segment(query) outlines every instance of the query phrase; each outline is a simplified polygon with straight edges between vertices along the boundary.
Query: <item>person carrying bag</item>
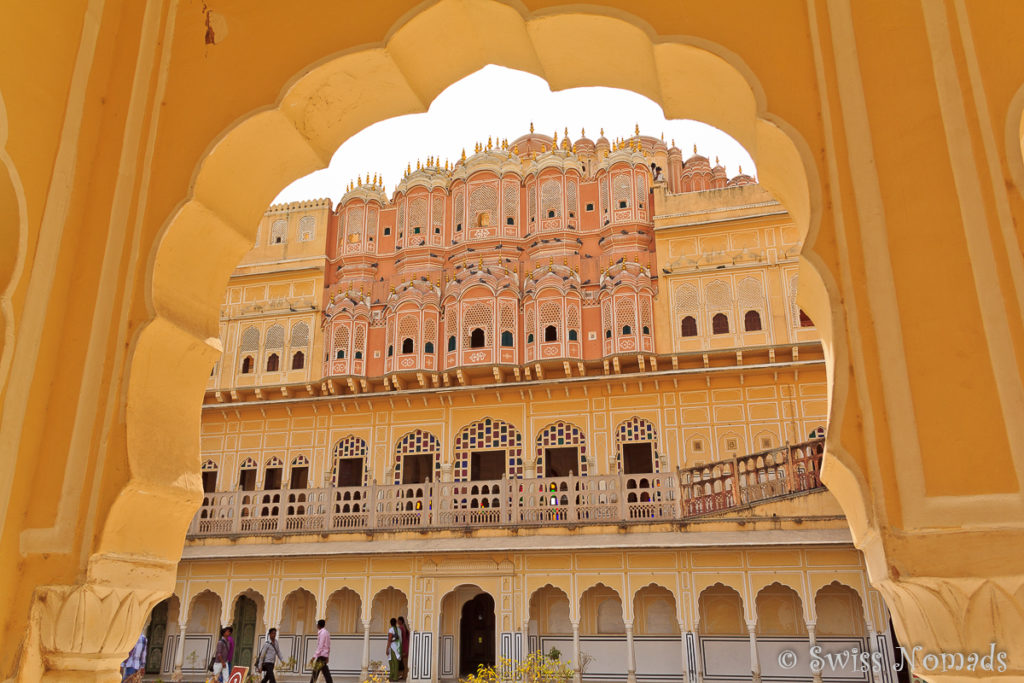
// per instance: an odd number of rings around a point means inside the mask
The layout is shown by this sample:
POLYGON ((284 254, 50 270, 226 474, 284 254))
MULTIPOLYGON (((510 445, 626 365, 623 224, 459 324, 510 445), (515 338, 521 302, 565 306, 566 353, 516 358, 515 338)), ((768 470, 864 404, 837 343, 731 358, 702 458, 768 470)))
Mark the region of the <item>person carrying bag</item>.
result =
POLYGON ((260 683, 276 683, 276 679, 274 670, 276 660, 285 661, 282 655, 276 638, 277 632, 277 628, 271 628, 268 632, 268 638, 263 644, 260 649, 254 665, 255 671, 263 674, 260 683))

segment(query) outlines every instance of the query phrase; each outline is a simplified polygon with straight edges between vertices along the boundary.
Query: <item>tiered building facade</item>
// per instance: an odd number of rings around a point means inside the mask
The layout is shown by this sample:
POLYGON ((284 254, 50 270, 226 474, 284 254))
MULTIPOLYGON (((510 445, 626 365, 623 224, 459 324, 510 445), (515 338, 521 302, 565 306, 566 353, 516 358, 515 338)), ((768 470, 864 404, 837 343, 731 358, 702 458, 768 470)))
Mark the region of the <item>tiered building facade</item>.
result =
MULTIPOLYGON (((455 163, 416 162, 389 199, 377 178, 359 179, 336 205, 321 200, 272 206, 262 219, 257 244, 234 273, 222 311, 223 356, 213 369, 205 398, 202 441, 204 499, 182 559, 176 593, 153 612, 149 673, 201 679, 219 626, 233 623, 239 643, 235 662, 247 666, 265 628, 277 626, 295 680, 308 675, 317 618, 326 618, 334 639, 332 670, 356 678, 383 652, 387 618, 404 614, 413 630, 411 680, 453 680, 483 664, 555 647, 577 667, 583 680, 813 680, 809 647, 853 648, 891 658, 887 613, 851 540, 839 506, 818 480, 826 406, 825 360, 812 322, 796 305, 798 235, 784 208, 745 174, 728 178, 723 166, 638 133, 622 141, 527 134, 514 141, 489 141, 455 163), (797 665, 787 668, 778 653, 796 651, 797 665)), ((848 669, 825 678, 892 681, 894 673, 848 669)))

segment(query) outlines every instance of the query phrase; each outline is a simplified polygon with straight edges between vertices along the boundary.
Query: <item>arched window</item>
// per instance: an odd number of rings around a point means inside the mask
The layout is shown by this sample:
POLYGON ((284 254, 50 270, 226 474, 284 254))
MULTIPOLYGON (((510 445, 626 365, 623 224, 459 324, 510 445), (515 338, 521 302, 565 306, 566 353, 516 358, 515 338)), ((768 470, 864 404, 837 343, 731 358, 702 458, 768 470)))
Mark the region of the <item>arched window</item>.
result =
POLYGON ((632 333, 632 331, 631 326, 625 324, 622 328, 622 334, 624 335, 628 335, 632 333))
POLYGON ((681 322, 681 336, 686 337, 693 337, 698 335, 696 319, 692 316, 685 316, 681 322))
POLYGON ((356 351, 354 355, 355 360, 356 359, 362 359, 363 355, 362 351, 356 351))
POLYGON ((338 349, 336 352, 336 359, 344 359, 345 357, 345 350, 343 349, 338 349))
POLYGON ((609 328, 606 332, 605 337, 607 338, 611 338, 612 336, 612 332, 609 328))
POLYGON ((299 370, 304 368, 304 355, 302 351, 297 351, 293 356, 291 370, 299 370))
POLYGON ((447 348, 449 352, 456 351, 456 336, 450 336, 448 340, 448 344, 447 348))
POLYGON ((650 335, 650 330, 649 326, 645 325, 642 328, 642 334, 646 335, 650 335))
POLYGON ((512 347, 514 344, 512 331, 507 330, 502 332, 501 339, 501 347, 512 347))
POLYGON ((246 356, 243 360, 241 368, 241 372, 244 374, 250 374, 253 369, 253 356, 246 356))
POLYGON ((556 326, 552 325, 545 326, 544 335, 544 341, 547 342, 557 341, 558 338, 556 326))
POLYGON ((724 334, 729 332, 729 324, 728 317, 723 313, 714 314, 712 321, 712 328, 713 334, 724 334))
POLYGON ((569 341, 577 341, 578 339, 578 334, 577 330, 573 329, 570 329, 568 333, 568 337, 569 341))
POLYGON ((387 357, 392 357, 394 349, 393 350, 393 345, 389 345, 387 355, 389 356, 387 357))
POLYGON ((470 348, 483 348, 485 345, 485 334, 483 329, 480 328, 476 328, 472 330, 470 337, 470 348))
POLYGON ((814 325, 813 321, 807 316, 805 312, 801 309, 799 312, 800 327, 813 327, 814 325))
POLYGON ((412 338, 405 338, 402 343, 401 353, 406 354, 414 352, 414 343, 412 338))
POLYGON ((424 349, 425 353, 430 354, 434 353, 434 346, 433 342, 426 342, 424 346, 424 349))
POLYGON ((527 342, 529 343, 533 343, 535 339, 534 334, 530 332, 527 336, 527 342))
POLYGON ((744 327, 745 331, 759 331, 762 329, 761 318, 759 312, 754 310, 750 310, 745 313, 744 318, 744 327))
POLYGON ((271 353, 267 360, 266 369, 269 372, 279 371, 279 356, 275 353, 271 353))

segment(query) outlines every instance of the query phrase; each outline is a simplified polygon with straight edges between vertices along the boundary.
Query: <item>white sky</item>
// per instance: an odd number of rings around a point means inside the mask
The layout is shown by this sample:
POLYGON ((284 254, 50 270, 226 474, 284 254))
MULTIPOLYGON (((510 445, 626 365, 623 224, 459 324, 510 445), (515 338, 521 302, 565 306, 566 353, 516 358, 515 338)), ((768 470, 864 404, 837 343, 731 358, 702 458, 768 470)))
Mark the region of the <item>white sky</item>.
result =
POLYGON ((589 138, 596 141, 603 126, 607 139, 632 136, 637 123, 643 135, 659 136, 663 132, 667 144, 674 138, 685 159, 692 154, 693 145, 713 162, 717 155, 731 178, 742 170, 756 177, 754 162, 744 148, 724 132, 705 124, 689 120, 666 120, 660 107, 642 95, 619 89, 594 87, 552 92, 545 80, 531 74, 491 65, 451 85, 436 98, 427 112, 391 118, 369 126, 346 141, 334 155, 329 167, 293 182, 280 193, 273 203, 328 197, 337 202, 344 193, 347 184, 361 174, 382 174, 389 197, 408 166, 431 156, 456 161, 464 148, 470 156, 476 142, 486 143, 489 136, 510 141, 528 132, 531 120, 537 132, 551 135, 557 130, 560 139, 566 126, 573 141, 584 127, 589 138))

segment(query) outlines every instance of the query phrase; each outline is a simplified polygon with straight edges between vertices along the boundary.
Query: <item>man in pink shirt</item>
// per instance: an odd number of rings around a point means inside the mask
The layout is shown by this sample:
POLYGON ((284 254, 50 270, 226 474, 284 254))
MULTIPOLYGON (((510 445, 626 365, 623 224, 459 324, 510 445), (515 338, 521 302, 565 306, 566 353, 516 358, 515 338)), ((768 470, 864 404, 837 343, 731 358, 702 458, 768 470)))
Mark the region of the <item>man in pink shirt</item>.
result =
POLYGON ((317 622, 318 631, 317 640, 317 646, 312 667, 313 672, 310 683, 315 683, 322 672, 325 683, 333 683, 328 664, 330 653, 330 635, 326 628, 326 621, 322 619, 317 622))

